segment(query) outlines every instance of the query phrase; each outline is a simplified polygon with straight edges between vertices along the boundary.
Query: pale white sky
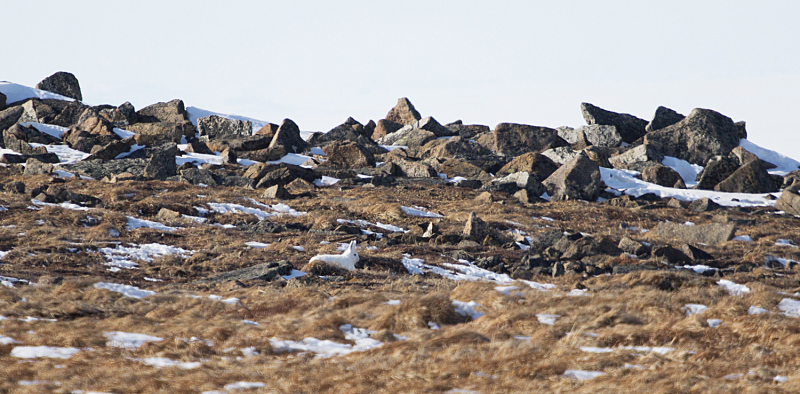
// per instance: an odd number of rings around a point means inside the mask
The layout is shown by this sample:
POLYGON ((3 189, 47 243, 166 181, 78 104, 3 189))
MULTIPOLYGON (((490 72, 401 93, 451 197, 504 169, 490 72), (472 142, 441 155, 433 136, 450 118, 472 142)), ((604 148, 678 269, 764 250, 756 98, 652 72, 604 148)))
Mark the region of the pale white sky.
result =
POLYGON ((747 123, 750 141, 800 159, 800 136, 795 116, 800 108, 800 2, 794 1, 592 1, 271 1, 159 1, 17 1, 2 5, 4 34, 0 79, 31 86, 56 71, 71 71, 79 78, 85 101, 92 104, 132 102, 136 108, 180 97, 187 105, 275 122, 291 117, 304 130, 328 130, 351 116, 362 122, 382 118, 401 96, 409 97, 423 116, 433 116, 443 124, 457 119, 492 126, 504 121, 555 127, 584 125, 579 106, 583 100, 613 111, 630 113, 648 120, 659 104, 686 114, 694 107, 710 108, 747 123))

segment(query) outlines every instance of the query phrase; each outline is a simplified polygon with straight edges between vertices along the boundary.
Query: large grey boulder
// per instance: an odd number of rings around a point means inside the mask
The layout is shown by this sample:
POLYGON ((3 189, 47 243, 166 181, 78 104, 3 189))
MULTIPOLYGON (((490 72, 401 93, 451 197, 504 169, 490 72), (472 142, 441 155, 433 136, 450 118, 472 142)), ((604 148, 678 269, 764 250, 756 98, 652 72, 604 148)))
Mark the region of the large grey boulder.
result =
POLYGON ((605 186, 602 180, 598 165, 587 157, 583 152, 573 160, 563 165, 546 179, 543 183, 553 201, 564 200, 573 200, 577 199, 591 201, 595 201, 605 186))
POLYGON ((604 125, 615 126, 618 132, 621 136, 624 142, 631 143, 642 137, 645 133, 645 128, 648 122, 644 120, 629 114, 622 114, 609 111, 595 106, 589 103, 582 103, 581 108, 583 116, 588 125, 604 125))
POLYGON ((785 188, 776 202, 775 208, 784 211, 788 215, 800 215, 800 192, 798 192, 798 188, 800 188, 800 184, 794 184, 786 188, 785 188))
POLYGON ((341 142, 337 141, 326 145, 322 148, 326 156, 327 160, 323 165, 336 168, 353 169, 367 167, 371 168, 375 166, 375 162, 374 157, 369 150, 354 142, 350 141, 341 142))
POLYGON ((740 167, 728 177, 713 188, 717 191, 741 193, 769 193, 778 191, 778 188, 769 173, 761 165, 758 161, 752 161, 740 167))
POLYGON ((652 145, 648 144, 643 144, 630 149, 623 153, 609 158, 608 161, 615 169, 626 169, 638 171, 641 171, 645 168, 655 164, 661 163, 664 157, 658 149, 652 145))
POLYGON ((731 152, 730 157, 737 159, 740 165, 744 165, 754 161, 758 161, 763 168, 767 170, 778 167, 776 165, 760 159, 754 154, 748 151, 741 146, 736 146, 731 152))
POLYGON ((408 125, 413 124, 423 118, 415 108, 408 98, 403 97, 398 99, 397 105, 387 113, 385 120, 402 125, 408 125))
POLYGON ((496 126, 494 131, 477 136, 475 140, 479 144, 497 155, 515 157, 528 152, 541 152, 548 149, 569 145, 565 140, 560 137, 555 129, 543 127, 520 124, 506 123, 501 123, 496 126))
POLYGON ((17 124, 2 132, 2 140, 6 149, 9 149, 24 155, 44 154, 48 152, 45 147, 41 146, 34 148, 29 143, 36 143, 49 144, 58 140, 53 137, 39 131, 32 126, 22 126, 17 124))
POLYGON ((577 143, 581 140, 580 133, 581 133, 580 128, 576 129, 568 126, 560 126, 555 129, 559 137, 560 137, 572 145, 577 143))
MULTIPOLYGON (((616 126, 594 124, 592 125, 582 126, 575 131, 578 133, 583 133, 587 142, 591 145, 601 147, 617 147, 624 141, 621 135, 617 130, 616 126)), ((575 143, 580 142, 580 135, 578 135, 575 143)))
POLYGON ((693 164, 703 165, 711 158, 718 155, 728 155, 735 147, 739 146, 739 140, 748 137, 743 123, 735 123, 728 117, 712 110, 698 108, 693 110, 686 118, 670 126, 650 132, 644 137, 644 142, 658 147, 664 155, 676 157, 687 161, 693 164))
POLYGON ((645 126, 645 131, 648 132, 661 129, 679 122, 685 118, 685 115, 680 114, 673 110, 663 106, 659 106, 656 111, 652 120, 645 126))
POLYGON ((238 137, 244 137, 251 136, 252 132, 252 122, 248 121, 231 119, 224 118, 216 115, 208 116, 197 119, 197 129, 200 136, 207 136, 211 139, 238 137))
POLYGON ((126 129, 137 134, 136 139, 137 144, 144 145, 153 145, 168 141, 179 143, 184 136, 187 140, 195 136, 196 129, 189 119, 182 100, 177 99, 167 102, 161 102, 143 108, 136 112, 137 123, 131 125, 126 129))
POLYGON ((301 137, 299 128, 296 123, 289 119, 284 119, 274 136, 269 146, 271 148, 283 147, 287 153, 301 153, 308 148, 308 144, 301 137))
POLYGON ((538 153, 527 153, 517 157, 513 160, 502 167, 497 173, 499 175, 520 172, 528 172, 538 181, 542 181, 548 177, 558 169, 559 165, 554 162, 548 157, 538 153))
POLYGON ((667 240, 676 240, 685 243, 697 244, 702 243, 709 245, 715 245, 723 243, 731 239, 735 232, 735 224, 731 223, 727 224, 719 223, 715 223, 704 225, 686 225, 670 222, 661 222, 652 232, 655 237, 667 240))
POLYGON ((43 90, 58 94, 78 100, 82 102, 82 95, 78 79, 73 74, 66 72, 56 72, 56 73, 39 82, 35 87, 37 89, 43 90))
POLYGON ((670 167, 660 164, 656 164, 645 169, 641 172, 642 180, 662 186, 667 187, 676 187, 676 185, 682 185, 685 189, 685 182, 677 172, 670 167))

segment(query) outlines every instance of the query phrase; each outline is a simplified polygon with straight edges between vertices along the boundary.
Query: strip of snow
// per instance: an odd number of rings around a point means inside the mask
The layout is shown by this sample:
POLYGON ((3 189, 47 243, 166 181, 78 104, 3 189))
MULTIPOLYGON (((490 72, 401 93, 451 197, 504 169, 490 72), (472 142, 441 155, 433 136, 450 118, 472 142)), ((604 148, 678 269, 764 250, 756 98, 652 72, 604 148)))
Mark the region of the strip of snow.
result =
MULTIPOLYGON (((190 152, 186 152, 183 156, 176 156, 176 164, 179 166, 185 163, 193 163, 196 165, 208 164, 221 165, 222 163, 222 156, 219 154, 206 154, 190 152)), ((237 163, 241 165, 246 166, 256 163, 255 161, 247 159, 238 159, 237 163)), ((179 149, 185 150, 185 145, 178 145, 179 149)))
POLYGON ((155 342, 162 341, 163 338, 148 335, 144 334, 123 332, 119 331, 103 332, 103 334, 108 340, 105 346, 129 349, 136 349, 148 342, 155 342))
POLYGON ((482 306, 474 301, 466 302, 452 300, 452 304, 454 307, 456 313, 463 316, 470 316, 474 320, 484 315, 484 313, 478 312, 473 308, 476 306, 482 306))
POLYGON ((247 207, 239 204, 229 203, 219 203, 211 202, 207 203, 211 211, 222 214, 231 213, 240 213, 251 214, 255 216, 260 220, 263 220, 268 217, 281 216, 279 215, 287 214, 293 216, 299 216, 307 214, 306 212, 299 212, 291 208, 287 205, 281 203, 270 206, 256 201, 252 199, 248 199, 249 201, 262 207, 271 209, 275 212, 267 212, 257 208, 247 207))
POLYGON ((714 271, 718 269, 714 268, 704 265, 695 265, 691 266, 689 265, 685 265, 677 268, 682 268, 692 270, 697 273, 702 274, 707 271, 714 271))
POLYGON ((167 367, 178 367, 182 369, 194 369, 198 368, 202 365, 201 362, 181 362, 173 360, 168 358, 158 357, 151 357, 140 360, 145 364, 158 368, 167 367))
POLYGON ((740 139, 740 146, 746 150, 752 153, 762 160, 773 164, 778 167, 768 171, 770 174, 785 175, 792 171, 797 170, 800 166, 800 162, 779 153, 759 146, 746 139, 740 139))
POLYGON ((504 295, 510 295, 510 292, 514 290, 518 290, 520 288, 516 286, 496 286, 495 289, 497 291, 504 295))
POLYGON ((781 300, 778 305, 778 309, 788 316, 793 317, 800 317, 800 302, 792 299, 786 298, 781 300))
POLYGON ((30 346, 19 346, 12 349, 10 355, 13 357, 30 359, 31 358, 49 358, 68 359, 80 351, 80 349, 69 347, 30 346))
POLYGON ((766 259, 766 263, 774 262, 778 262, 780 263, 785 267, 791 264, 796 264, 797 262, 793 260, 789 259, 781 258, 773 256, 767 256, 766 259))
POLYGON ((35 143, 30 143, 31 146, 35 148, 35 147, 44 146, 48 153, 54 153, 59 158, 60 162, 59 164, 72 164, 83 160, 90 156, 90 154, 70 148, 68 145, 46 145, 35 143))
POLYGON ((93 287, 99 289, 105 289, 111 291, 120 293, 127 297, 135 298, 139 299, 156 294, 155 291, 144 290, 134 286, 119 284, 103 282, 95 283, 93 287))
POLYGON ((700 304, 685 304, 685 306, 681 308, 681 309, 685 311, 686 315, 689 316, 696 314, 702 313, 708 309, 708 307, 704 305, 700 304))
POLYGON ((34 199, 30 201, 35 205, 43 206, 60 207, 66 209, 81 211, 88 211, 92 208, 85 207, 75 204, 67 202, 63 202, 59 204, 49 203, 34 199))
POLYGON ((547 291, 555 288, 556 286, 552 284, 542 283, 537 282, 533 281, 523 280, 520 279, 519 281, 526 284, 527 285, 534 289, 541 291, 547 291))
POLYGON ((568 370, 566 370, 563 375, 564 377, 582 381, 583 380, 590 380, 600 376, 605 375, 605 373, 597 371, 568 370))
POLYGON ((29 98, 50 99, 54 99, 66 101, 76 101, 75 99, 71 98, 47 91, 33 88, 21 85, 15 83, 2 81, 0 84, 0 93, 3 93, 6 97, 6 102, 9 104, 18 102, 29 98))
POLYGON ((724 280, 724 279, 717 282, 719 286, 726 290, 730 295, 740 296, 751 291, 747 286, 735 283, 729 280, 724 280))
POLYGON ((697 185, 696 177, 705 169, 701 165, 691 164, 684 160, 669 156, 665 156, 662 162, 662 164, 671 168, 679 174, 683 180, 688 189, 697 185))
POLYGON ((752 242, 753 242, 753 239, 748 235, 739 235, 741 236, 736 236, 732 238, 733 241, 752 242))
POLYGON ((787 246, 795 248, 799 247, 795 245, 791 240, 785 239, 779 239, 775 242, 775 246, 787 246))
POLYGON ((12 338, 1 335, 0 336, 0 345, 7 345, 17 343, 17 341, 12 338))
POLYGON ((155 229, 161 231, 165 231, 169 232, 178 230, 178 228, 168 226, 158 222, 127 216, 128 221, 126 226, 128 230, 132 230, 140 228, 150 228, 155 229))
POLYGON ((185 258, 191 256, 195 251, 172 246, 155 243, 145 244, 140 245, 132 244, 128 248, 118 244, 115 248, 100 248, 99 250, 108 260, 106 265, 119 268, 134 269, 139 265, 134 260, 150 262, 155 258, 174 254, 185 258))
POLYGON ((560 315, 550 314, 536 314, 537 319, 541 324, 550 325, 554 325, 556 320, 560 317, 562 317, 560 315))
POLYGON ((441 218, 444 216, 439 214, 428 211, 423 207, 415 206, 411 207, 401 206, 401 210, 406 214, 412 216, 420 217, 435 218, 441 218))
POLYGON ((674 198, 684 201, 692 201, 704 198, 708 198, 723 206, 739 206, 743 207, 772 206, 775 202, 766 198, 767 194, 729 193, 706 190, 684 189, 678 189, 661 186, 635 178, 639 173, 631 170, 619 170, 600 167, 601 177, 605 184, 610 188, 635 197, 650 193, 657 195, 662 198, 674 198))

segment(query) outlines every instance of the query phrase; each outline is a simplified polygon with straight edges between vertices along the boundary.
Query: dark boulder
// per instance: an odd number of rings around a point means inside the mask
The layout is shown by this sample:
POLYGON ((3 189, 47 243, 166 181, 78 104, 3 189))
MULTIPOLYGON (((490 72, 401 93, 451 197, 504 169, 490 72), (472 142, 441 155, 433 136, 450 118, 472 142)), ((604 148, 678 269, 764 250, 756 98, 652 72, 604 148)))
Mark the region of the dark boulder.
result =
POLYGON ((698 176, 698 183, 696 187, 697 189, 714 190, 715 186, 733 174, 739 167, 739 163, 735 158, 731 158, 727 156, 716 156, 708 160, 702 172, 698 176))
POLYGON ((740 146, 736 146, 731 152, 729 157, 734 158, 739 161, 739 165, 744 165, 749 163, 753 161, 758 161, 763 168, 767 170, 772 169, 777 167, 776 165, 760 159, 754 154, 748 151, 740 146))
POLYGON ((301 138, 299 127, 291 119, 284 119, 284 120, 276 132, 268 148, 274 148, 281 147, 288 153, 301 153, 308 148, 308 144, 301 138))
POLYGON ((542 154, 529 152, 517 157, 505 165, 498 171, 498 175, 509 174, 519 172, 529 172, 537 181, 542 181, 548 177, 560 167, 550 159, 542 154))
POLYGON ((557 131, 551 128, 509 123, 502 123, 496 126, 495 130, 476 137, 476 142, 490 151, 501 156, 510 156, 515 157, 528 152, 541 152, 545 150, 561 146, 568 146, 567 142, 557 135, 557 131))
POLYGON ((370 137, 374 140, 377 141, 384 137, 397 131, 401 129, 404 125, 387 120, 383 119, 378 121, 374 130, 370 137))
POLYGON ((228 119, 215 115, 211 115, 197 119, 197 130, 200 136, 207 136, 211 139, 238 137, 247 137, 252 135, 252 122, 243 120, 228 119))
POLYGON ((589 159, 585 154, 582 153, 573 160, 563 165, 546 179, 542 183, 547 189, 550 196, 553 201, 578 199, 590 201, 595 201, 601 192, 605 187, 601 177, 598 165, 589 159))
POLYGON ((581 138, 580 133, 583 133, 586 142, 591 145, 601 147, 614 147, 618 146, 622 143, 623 139, 621 135, 617 130, 616 126, 609 125, 591 124, 593 125, 582 126, 576 130, 577 136, 576 143, 581 142, 581 138))
POLYGON ((73 74, 66 72, 56 72, 56 73, 39 82, 35 87, 38 89, 47 91, 82 101, 82 95, 78 79, 73 74))
POLYGON ((761 165, 759 161, 753 161, 740 167, 732 174, 713 188, 717 191, 741 193, 769 193, 778 191, 778 187, 772 179, 769 173, 761 165))
POLYGON ((693 110, 687 117, 679 122, 667 127, 647 133, 644 139, 644 143, 658 146, 663 154, 685 160, 693 164, 703 165, 711 158, 718 155, 728 155, 735 147, 739 146, 739 140, 748 137, 743 123, 734 123, 730 118, 712 110, 698 108, 693 110))
POLYGON ((338 141, 326 145, 322 148, 326 156, 327 160, 323 165, 337 168, 352 169, 375 166, 375 161, 374 157, 370 151, 364 147, 354 142, 338 142, 338 141))
POLYGON ((688 209, 692 210, 696 212, 706 212, 720 209, 723 207, 712 200, 708 198, 702 198, 697 200, 693 201, 688 205, 688 209))
POLYGON ((621 114, 605 110, 588 103, 582 103, 581 108, 583 116, 588 125, 605 125, 614 126, 624 142, 631 143, 642 137, 645 133, 645 128, 648 122, 644 120, 629 114, 621 114))
POLYGON ((784 189, 775 204, 775 208, 783 211, 789 215, 800 215, 800 195, 798 191, 800 184, 792 184, 792 185, 784 189))
POLYGON ((669 222, 662 222, 651 232, 655 237, 667 240, 675 240, 687 243, 697 244, 702 243, 710 245, 716 245, 726 242, 732 238, 735 232, 735 224, 728 224, 714 223, 703 225, 686 225, 669 222))
POLYGON ((399 98, 395 107, 390 110, 385 117, 386 120, 392 122, 403 125, 409 125, 415 123, 421 119, 421 116, 407 97, 399 98))
POLYGON ((643 170, 641 174, 642 180, 666 187, 674 187, 680 180, 682 184, 684 182, 678 173, 670 167, 659 164, 656 164, 643 170))
POLYGON ((673 110, 663 106, 659 106, 656 110, 653 118, 645 127, 645 131, 648 132, 661 129, 679 122, 685 118, 685 115, 680 114, 673 110))

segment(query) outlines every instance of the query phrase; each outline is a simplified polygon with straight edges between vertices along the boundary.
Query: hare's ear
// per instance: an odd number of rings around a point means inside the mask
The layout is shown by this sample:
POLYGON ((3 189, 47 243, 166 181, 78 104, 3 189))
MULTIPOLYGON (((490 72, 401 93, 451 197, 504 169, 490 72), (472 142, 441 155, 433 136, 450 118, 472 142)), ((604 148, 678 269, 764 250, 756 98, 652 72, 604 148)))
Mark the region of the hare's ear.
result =
POLYGON ((354 250, 355 250, 356 246, 357 246, 357 242, 356 240, 352 240, 350 244, 350 248, 354 250))

